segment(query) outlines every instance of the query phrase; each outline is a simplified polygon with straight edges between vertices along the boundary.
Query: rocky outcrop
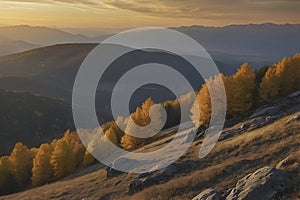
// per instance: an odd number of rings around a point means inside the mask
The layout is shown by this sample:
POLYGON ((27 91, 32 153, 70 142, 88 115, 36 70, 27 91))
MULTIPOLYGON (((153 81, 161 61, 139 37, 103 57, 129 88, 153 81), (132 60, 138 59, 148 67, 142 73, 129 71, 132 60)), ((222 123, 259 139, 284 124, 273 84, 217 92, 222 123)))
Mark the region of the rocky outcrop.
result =
POLYGON ((228 200, 271 200, 276 194, 284 191, 292 185, 291 181, 285 173, 275 168, 269 167, 264 167, 246 176, 238 181, 235 187, 222 194, 222 197, 217 190, 213 189, 208 189, 200 193, 200 194, 193 198, 193 200, 219 200, 223 199, 228 200))
POLYGON ((191 200, 219 200, 221 199, 221 195, 220 194, 217 190, 213 189, 207 189, 205 190, 191 200))
POLYGON ((289 173, 292 174, 293 178, 295 178, 295 176, 299 176, 300 174, 300 150, 296 151, 298 152, 295 152, 287 157, 281 161, 276 165, 276 168, 289 173))
POLYGON ((251 200, 255 199, 260 200, 268 200, 278 193, 282 192, 291 186, 291 182, 285 173, 275 168, 265 167, 260 169, 253 173, 246 176, 237 182, 236 186, 232 189, 230 193, 226 198, 226 200, 251 200))
MULTIPOLYGON (((249 119, 244 122, 240 127, 222 131, 220 134, 219 142, 233 137, 240 134, 260 128, 261 128, 270 124, 281 118, 287 114, 289 114, 293 113, 293 109, 290 109, 295 105, 299 105, 300 101, 300 91, 289 95, 288 97, 282 98, 269 105, 256 109, 249 118, 249 119)), ((300 120, 300 116, 298 115, 297 115, 293 117, 286 121, 286 123, 288 123, 300 120)), ((206 132, 201 129, 203 131, 198 135, 200 136, 204 136, 203 132, 206 132)))

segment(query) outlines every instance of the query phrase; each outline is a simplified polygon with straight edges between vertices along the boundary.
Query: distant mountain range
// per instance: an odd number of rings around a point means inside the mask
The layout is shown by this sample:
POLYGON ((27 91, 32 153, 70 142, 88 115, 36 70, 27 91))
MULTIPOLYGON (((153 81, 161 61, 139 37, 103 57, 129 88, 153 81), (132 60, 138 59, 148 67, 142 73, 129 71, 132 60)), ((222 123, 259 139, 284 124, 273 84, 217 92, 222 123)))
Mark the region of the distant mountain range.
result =
POLYGON ((69 43, 90 43, 101 42, 107 36, 90 37, 83 35, 77 34, 73 34, 63 31, 56 29, 45 27, 36 27, 25 25, 20 26, 16 26, 0 27, 0 55, 6 55, 20 52, 42 46, 46 46, 51 45, 69 43))
POLYGON ((222 27, 212 27, 196 26, 173 28, 190 36, 204 46, 211 54, 216 59, 226 64, 231 64, 235 67, 245 61, 247 61, 255 68, 270 64, 286 56, 290 56, 300 52, 300 42, 299 38, 300 32, 300 24, 288 24, 280 25, 269 23, 263 24, 233 25, 222 27))
MULTIPOLYGON (((229 68, 235 69, 245 61, 248 61, 252 67, 257 68, 262 66, 271 64, 279 60, 285 56, 291 56, 300 51, 300 42, 299 38, 300 32, 300 24, 286 24, 280 25, 269 23, 264 24, 232 25, 221 27, 190 26, 176 27, 170 28, 182 32, 193 38, 205 47, 215 60, 221 63, 225 66, 229 68)), ((95 37, 91 37, 80 34, 72 34, 65 31, 44 27, 35 27, 23 25, 24 26, 18 26, 0 27, 0 56, 28 50, 39 46, 43 46, 66 43, 98 43, 110 36, 105 34, 95 37)))

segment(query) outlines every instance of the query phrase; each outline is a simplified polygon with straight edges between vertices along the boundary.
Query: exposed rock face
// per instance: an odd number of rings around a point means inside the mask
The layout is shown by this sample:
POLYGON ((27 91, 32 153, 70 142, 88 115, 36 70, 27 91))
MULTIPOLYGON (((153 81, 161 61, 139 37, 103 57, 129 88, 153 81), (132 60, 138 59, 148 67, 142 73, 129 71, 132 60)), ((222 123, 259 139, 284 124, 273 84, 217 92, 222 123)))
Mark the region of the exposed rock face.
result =
POLYGON ((300 91, 296 91, 298 92, 295 92, 289 95, 288 97, 291 98, 296 98, 300 96, 300 91))
POLYGON ((193 200, 219 200, 221 199, 221 195, 220 194, 217 190, 213 189, 207 189, 205 190, 195 197, 194 196, 193 200))
POLYGON ((254 112, 254 113, 251 117, 250 115, 250 119, 256 118, 260 116, 269 115, 274 115, 280 111, 280 107, 276 106, 270 106, 272 107, 263 108, 265 109, 260 109, 254 112))
POLYGON ((286 172, 291 173, 295 175, 300 173, 300 150, 292 154, 280 162, 276 165, 276 168, 286 172))
POLYGON ((246 176, 237 182, 236 186, 232 189, 230 193, 226 198, 226 200, 254 200, 252 199, 261 200, 266 200, 270 199, 279 192, 283 191, 291 186, 291 183, 287 176, 281 171, 277 169, 269 167, 265 167, 260 169, 253 173, 246 176))

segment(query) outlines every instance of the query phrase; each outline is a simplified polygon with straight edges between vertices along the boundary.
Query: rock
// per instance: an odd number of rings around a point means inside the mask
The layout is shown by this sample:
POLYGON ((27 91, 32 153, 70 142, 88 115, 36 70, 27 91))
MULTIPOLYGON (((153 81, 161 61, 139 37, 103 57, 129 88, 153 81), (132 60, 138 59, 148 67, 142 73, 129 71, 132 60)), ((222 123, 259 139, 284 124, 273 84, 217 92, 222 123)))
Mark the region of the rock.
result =
POLYGON ((297 115, 292 117, 286 121, 286 124, 296 121, 299 121, 300 119, 300 115, 297 115))
POLYGON ((260 117, 255 119, 251 122, 251 126, 258 126, 266 121, 266 118, 262 117, 260 117))
POLYGON ((150 176, 152 174, 149 172, 144 172, 146 173, 142 173, 138 175, 138 178, 144 178, 150 176))
POLYGON ((132 168, 133 165, 134 167, 137 162, 136 160, 127 158, 125 157, 120 157, 118 158, 115 160, 114 159, 113 166, 113 167, 117 169, 121 169, 128 170, 132 168))
POLYGON ((122 172, 114 169, 111 167, 106 167, 105 170, 106 168, 107 178, 111 178, 119 176, 121 173, 122 175, 122 172))
POLYGON ((143 190, 143 182, 141 180, 137 179, 136 179, 132 181, 131 182, 129 186, 129 189, 128 194, 131 195, 135 193, 143 190))
POLYGON ((194 196, 193 200, 219 200, 221 199, 221 195, 220 194, 217 190, 213 189, 207 189, 205 190, 195 197, 194 196))
POLYGON ((237 134, 241 133, 241 129, 231 129, 233 130, 222 131, 220 134, 219 141, 222 141, 230 138, 236 135, 237 134))
POLYGON ((250 129, 251 123, 245 123, 241 125, 240 128, 242 130, 247 130, 249 127, 250 129))
POLYGON ((287 96, 290 98, 295 98, 299 96, 300 96, 300 91, 298 91, 293 93, 287 96))
POLYGON ((174 164, 170 164, 172 165, 167 166, 163 172, 163 174, 164 174, 170 177, 174 176, 178 171, 178 169, 174 164))
POLYGON ((256 111, 251 117, 250 115, 250 119, 252 119, 260 116, 267 115, 274 115, 281 109, 277 106, 271 106, 273 107, 268 107, 261 110, 256 111))
POLYGON ((267 122, 270 123, 271 123, 277 120, 280 116, 267 116, 266 119, 267 122))
POLYGON ((285 173, 275 168, 268 167, 264 167, 251 174, 248 175, 238 181, 235 187, 231 190, 230 194, 226 198, 226 200, 248 200, 259 199, 266 200, 270 199, 279 192, 283 191, 291 186, 291 182, 285 173))
POLYGON ((156 175, 147 177, 142 180, 143 184, 143 187, 147 187, 151 186, 156 185, 162 182, 164 182, 168 179, 164 176, 165 175, 159 174, 156 175))
POLYGON ((300 173, 300 150, 297 152, 292 154, 280 162, 276 165, 276 168, 286 172, 293 173, 300 173))

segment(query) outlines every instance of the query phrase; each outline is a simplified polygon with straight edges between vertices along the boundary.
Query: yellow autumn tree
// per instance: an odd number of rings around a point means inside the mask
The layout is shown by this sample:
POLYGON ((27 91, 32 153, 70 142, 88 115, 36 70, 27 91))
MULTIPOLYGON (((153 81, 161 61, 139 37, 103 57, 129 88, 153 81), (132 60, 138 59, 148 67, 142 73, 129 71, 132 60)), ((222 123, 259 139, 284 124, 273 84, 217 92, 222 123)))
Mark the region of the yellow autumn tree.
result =
POLYGON ((65 132, 64 137, 64 138, 68 145, 72 150, 75 156, 76 162, 76 167, 77 167, 81 166, 83 162, 83 158, 85 153, 85 148, 81 141, 79 136, 78 133, 71 133, 71 131, 69 129, 65 132))
POLYGON ((228 105, 228 114, 229 114, 233 116, 238 116, 241 114, 245 113, 246 111, 250 110, 253 105, 254 97, 253 97, 255 86, 255 75, 254 70, 253 70, 249 67, 248 63, 244 63, 237 71, 232 77, 224 77, 225 86, 226 90, 228 105))
POLYGON ((74 152, 73 152, 71 147, 68 144, 65 139, 61 139, 57 141, 54 149, 51 156, 50 161, 50 162, 54 169, 54 177, 56 178, 60 178, 71 173, 75 171, 76 167, 76 160, 74 152))
POLYGON ((6 156, 4 156, 0 158, 0 195, 3 195, 8 194, 15 191, 16 187, 15 177, 14 176, 11 172, 11 164, 8 157, 6 156))
POLYGON ((32 152, 21 142, 20 142, 16 144, 9 158, 10 162, 11 162, 12 172, 15 175, 17 183, 20 185, 23 185, 29 182, 30 181, 32 165, 33 165, 33 158, 34 156, 32 152))
POLYGON ((87 166, 92 165, 95 161, 95 159, 90 152, 86 151, 84 157, 83 162, 83 166, 87 166))
POLYGON ((149 111, 152 105, 153 106, 155 104, 151 98, 147 98, 149 99, 146 99, 144 103, 143 103, 141 107, 142 115, 141 122, 142 120, 142 126, 147 125, 150 123, 149 111))
POLYGON ((48 182, 52 176, 53 174, 53 167, 50 162, 50 160, 52 152, 52 147, 48 144, 42 144, 39 149, 38 152, 33 161, 32 175, 31 179, 32 181, 32 185, 40 185, 48 182))
POLYGON ((152 100, 151 98, 148 98, 142 105, 141 107, 137 107, 135 112, 131 114, 130 118, 133 120, 129 120, 126 127, 124 136, 121 139, 121 147, 127 150, 132 150, 146 143, 146 139, 144 138, 138 138, 131 135, 135 135, 131 133, 137 133, 141 130, 136 127, 138 126, 142 127, 148 125, 150 122, 149 109, 150 111, 151 106, 155 104, 152 100))
POLYGON ((192 105, 191 112, 191 118, 194 124, 198 127, 202 125, 204 126, 208 126, 210 120, 211 114, 211 100, 208 89, 207 84, 203 84, 202 87, 199 92, 193 106, 192 105))
POLYGON ((109 128, 105 133, 106 137, 114 144, 116 145, 117 143, 117 138, 114 130, 112 129, 114 128, 109 128))
POLYGON ((300 54, 296 54, 296 55, 290 58, 284 58, 279 62, 269 67, 262 80, 260 84, 259 97, 260 102, 262 103, 272 98, 280 96, 284 96, 296 91, 300 90, 300 54))
MULTIPOLYGON (((135 149, 141 145, 146 143, 146 139, 144 138, 140 138, 132 136, 133 134, 130 133, 136 133, 139 131, 137 127, 135 127, 140 125, 141 124, 136 124, 135 120, 130 120, 127 125, 126 130, 125 128, 125 133, 121 140, 121 144, 122 148, 126 149, 127 150, 131 150, 135 149)), ((133 116, 132 119, 134 119, 133 116)))

